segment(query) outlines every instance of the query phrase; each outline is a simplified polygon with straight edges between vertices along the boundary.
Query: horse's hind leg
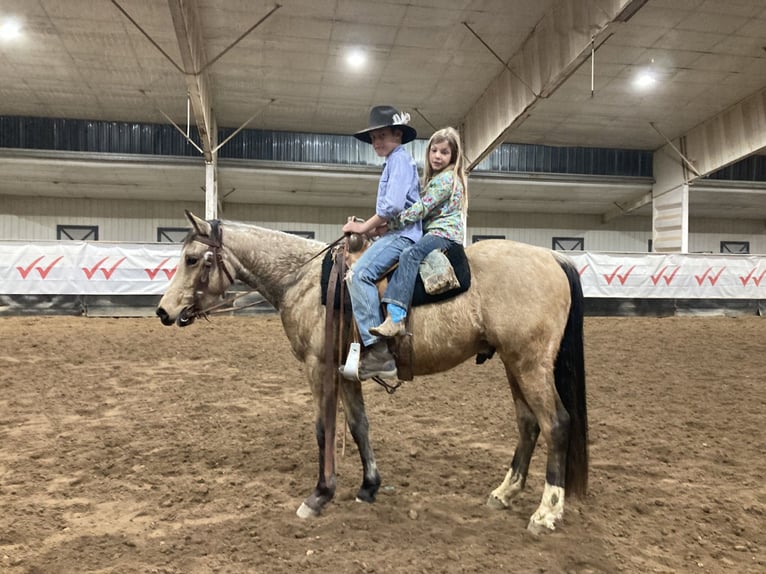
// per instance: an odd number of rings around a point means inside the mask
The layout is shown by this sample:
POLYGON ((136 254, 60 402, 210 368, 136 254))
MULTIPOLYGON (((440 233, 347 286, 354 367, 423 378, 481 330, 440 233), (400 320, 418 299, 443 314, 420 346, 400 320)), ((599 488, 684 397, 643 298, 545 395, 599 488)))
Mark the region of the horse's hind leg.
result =
POLYGON ((530 519, 527 529, 536 533, 555 530, 557 523, 563 518, 565 491, 566 463, 569 435, 570 418, 559 398, 554 382, 552 366, 548 368, 541 365, 518 374, 519 387, 527 404, 536 417, 542 436, 546 443, 548 451, 545 486, 540 505, 530 519))
POLYGON ((374 453, 369 440, 369 425, 365 410, 361 383, 354 381, 343 380, 340 386, 341 399, 343 403, 349 428, 359 452, 363 468, 363 479, 362 484, 356 496, 357 501, 372 503, 381 484, 381 480, 377 466, 374 453))
POLYGON ((527 405, 515 379, 509 371, 508 377, 514 401, 519 432, 519 438, 509 470, 500 486, 493 490, 487 501, 488 506, 500 509, 509 508, 511 500, 517 496, 524 488, 532 455, 540 432, 540 428, 534 415, 527 405))

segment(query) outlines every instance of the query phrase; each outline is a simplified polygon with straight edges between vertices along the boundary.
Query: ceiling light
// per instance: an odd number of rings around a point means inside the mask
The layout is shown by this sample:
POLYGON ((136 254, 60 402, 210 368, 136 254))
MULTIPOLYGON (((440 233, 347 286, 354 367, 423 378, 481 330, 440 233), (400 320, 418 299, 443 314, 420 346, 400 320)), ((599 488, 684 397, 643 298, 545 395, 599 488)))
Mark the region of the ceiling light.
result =
POLYGON ((21 22, 15 18, 6 18, 0 25, 0 39, 7 40, 15 39, 21 35, 21 22))
POLYGON ((346 62, 349 67, 354 70, 359 70, 363 68, 367 61, 367 57, 366 53, 362 50, 358 48, 353 48, 348 51, 346 55, 346 62))
POLYGON ((633 81, 634 88, 643 89, 648 89, 656 84, 657 80, 654 74, 649 70, 641 70, 636 76, 633 81))

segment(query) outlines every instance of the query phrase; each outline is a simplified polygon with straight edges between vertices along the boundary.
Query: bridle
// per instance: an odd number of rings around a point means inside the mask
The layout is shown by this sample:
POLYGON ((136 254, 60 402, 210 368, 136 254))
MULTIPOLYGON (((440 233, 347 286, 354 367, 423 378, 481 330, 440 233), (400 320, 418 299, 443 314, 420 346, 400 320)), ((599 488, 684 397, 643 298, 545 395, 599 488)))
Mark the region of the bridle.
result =
POLYGON ((220 220, 210 220, 211 231, 210 235, 206 235, 196 232, 192 237, 192 241, 196 241, 208 246, 208 250, 203 255, 203 269, 196 285, 203 286, 207 286, 209 279, 210 271, 214 265, 219 270, 223 272, 231 284, 234 284, 234 279, 225 264, 222 252, 223 246, 223 233, 220 220))
POLYGON ((208 222, 211 229, 210 234, 205 234, 195 226, 195 229, 189 240, 201 243, 209 247, 202 257, 202 269, 193 287, 192 307, 188 309, 189 313, 183 312, 186 320, 198 317, 207 318, 210 313, 215 311, 222 312, 233 306, 233 301, 247 293, 244 293, 217 303, 206 308, 201 308, 199 304, 199 298, 207 290, 211 273, 214 267, 225 275, 229 282, 229 287, 234 284, 235 279, 226 264, 223 252, 223 233, 221 221, 216 219, 208 222))

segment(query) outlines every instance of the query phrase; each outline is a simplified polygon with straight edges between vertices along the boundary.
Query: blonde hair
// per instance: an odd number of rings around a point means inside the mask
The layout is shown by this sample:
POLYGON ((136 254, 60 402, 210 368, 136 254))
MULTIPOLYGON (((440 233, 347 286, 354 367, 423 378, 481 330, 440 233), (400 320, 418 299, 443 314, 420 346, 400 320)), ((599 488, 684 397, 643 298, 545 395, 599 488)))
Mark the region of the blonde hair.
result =
POLYGON ((461 199, 461 210, 464 217, 466 216, 468 202, 467 179, 464 164, 464 160, 460 135, 456 129, 452 127, 446 127, 435 132, 430 138, 426 147, 425 156, 423 189, 426 189, 431 180, 436 176, 430 164, 429 157, 431 146, 445 141, 449 144, 451 153, 451 164, 441 171, 452 169, 454 174, 452 195, 457 189, 458 183, 462 184, 463 192, 461 199))

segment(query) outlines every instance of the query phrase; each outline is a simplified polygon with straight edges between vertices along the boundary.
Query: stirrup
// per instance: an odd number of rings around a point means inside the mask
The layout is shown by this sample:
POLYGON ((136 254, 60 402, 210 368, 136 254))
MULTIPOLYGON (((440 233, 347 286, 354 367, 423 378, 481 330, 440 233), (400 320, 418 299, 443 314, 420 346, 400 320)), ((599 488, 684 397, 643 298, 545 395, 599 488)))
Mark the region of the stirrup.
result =
POLYGON ((342 376, 346 379, 360 381, 358 373, 359 369, 361 349, 360 343, 356 342, 352 342, 349 347, 349 352, 345 364, 338 368, 342 376))

